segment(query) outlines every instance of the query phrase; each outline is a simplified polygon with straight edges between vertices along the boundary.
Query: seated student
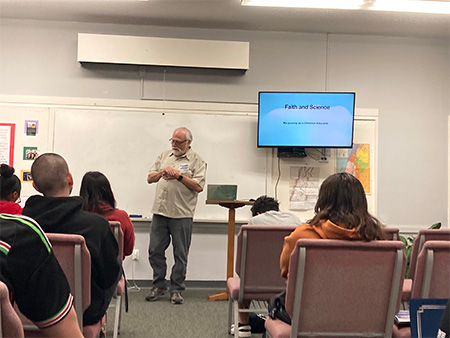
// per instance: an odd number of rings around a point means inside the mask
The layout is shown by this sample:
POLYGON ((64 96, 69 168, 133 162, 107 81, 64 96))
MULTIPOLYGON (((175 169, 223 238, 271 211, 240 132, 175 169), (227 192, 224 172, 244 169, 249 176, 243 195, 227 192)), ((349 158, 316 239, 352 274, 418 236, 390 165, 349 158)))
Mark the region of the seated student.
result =
POLYGON ((52 251, 51 245, 38 223, 29 217, 0 214, 0 280, 6 284, 12 296, 12 300, 16 302, 21 312, 38 326, 45 337, 83 337, 78 324, 75 310, 72 306, 73 300, 67 280, 52 251))
POLYGON ((32 217, 38 221, 45 232, 56 233, 79 234, 84 237, 91 256, 91 304, 85 311, 83 315, 83 325, 93 325, 101 320, 105 313, 116 288, 119 279, 121 275, 121 262, 117 261, 118 251, 118 245, 106 219, 98 215, 82 210, 82 201, 80 197, 69 197, 73 187, 73 179, 66 162, 59 154, 47 153, 38 157, 34 162, 31 168, 31 172, 33 179, 33 187, 45 196, 35 195, 30 197, 27 201, 23 210, 23 214, 32 217))
POLYGON ((298 225, 302 224, 299 218, 295 215, 291 213, 287 212, 279 212, 279 202, 274 198, 264 195, 257 198, 254 203, 251 209, 252 215, 253 216, 248 222, 248 224, 259 225, 298 225))
POLYGON ((347 173, 337 173, 328 177, 322 184, 319 190, 319 195, 314 209, 315 213, 314 217, 306 223, 298 226, 290 235, 285 238, 284 244, 280 259, 281 275, 286 278, 288 274, 289 258, 295 247, 297 240, 302 238, 321 239, 360 239, 367 240, 384 239, 385 237, 381 222, 369 214, 368 209, 366 196, 362 185, 358 179, 347 173))
MULTIPOLYGON (((300 225, 302 223, 298 217, 292 213, 279 211, 279 202, 274 198, 263 195, 256 199, 251 209, 252 215, 253 216, 248 222, 249 225, 300 225)), ((265 316, 254 313, 255 312, 239 312, 239 324, 238 333, 239 337, 251 337, 251 333, 262 333, 265 331, 264 326, 265 316)), ((245 301, 237 305, 241 309, 248 309, 250 305, 250 301, 245 301)), ((231 332, 234 332, 234 324, 231 330, 231 332)))
POLYGON ((116 208, 116 202, 109 182, 105 175, 97 171, 90 171, 85 174, 82 180, 80 191, 80 196, 83 200, 83 209, 92 212, 99 214, 106 218, 109 221, 116 221, 120 222, 122 231, 124 236, 124 248, 123 257, 131 255, 134 248, 135 238, 133 225, 128 215, 125 211, 116 208))
POLYGON ((14 174, 14 168, 6 164, 1 164, 0 169, 0 213, 12 214, 16 215, 22 213, 22 207, 16 202, 20 199, 21 185, 20 179, 14 174))
POLYGON ((298 239, 306 238, 315 239, 339 239, 346 240, 357 239, 370 241, 373 240, 384 239, 385 237, 382 225, 379 220, 369 214, 366 197, 363 187, 359 180, 353 176, 347 173, 337 173, 328 177, 322 184, 319 190, 319 195, 314 209, 315 213, 314 217, 306 223, 298 226, 290 235, 285 237, 283 248, 280 259, 281 276, 287 278, 288 274, 289 260, 298 239))

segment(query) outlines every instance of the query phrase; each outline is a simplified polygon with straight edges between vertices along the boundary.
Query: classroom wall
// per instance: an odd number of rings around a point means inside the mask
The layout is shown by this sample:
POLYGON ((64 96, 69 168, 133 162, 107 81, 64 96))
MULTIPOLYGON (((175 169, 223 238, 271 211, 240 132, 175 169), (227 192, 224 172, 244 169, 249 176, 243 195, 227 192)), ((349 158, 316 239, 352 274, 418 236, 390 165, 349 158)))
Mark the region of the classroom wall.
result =
MULTIPOLYGON (((310 34, 295 33, 190 29, 184 28, 36 21, 1 19, 0 24, 0 95, 25 95, 139 100, 152 99, 256 103, 258 90, 313 91, 355 91, 357 95, 357 107, 375 109, 379 111, 378 160, 378 210, 377 217, 390 226, 396 226, 406 231, 413 231, 439 221, 448 227, 448 140, 447 119, 449 115, 449 40, 406 37, 310 34), (250 69, 246 72, 233 71, 109 65, 81 65, 76 61, 77 33, 96 33, 221 40, 250 41, 250 69), (144 75, 142 83, 139 72, 144 75)), ((224 279, 225 272, 205 276, 197 266, 190 266, 190 279, 224 279)), ((216 234, 204 234, 202 241, 216 240, 216 234)), ((211 251, 213 257, 225 260, 225 253, 211 251)), ((146 240, 139 239, 145 247, 146 240)), ((148 272, 140 277, 147 278, 148 272)))

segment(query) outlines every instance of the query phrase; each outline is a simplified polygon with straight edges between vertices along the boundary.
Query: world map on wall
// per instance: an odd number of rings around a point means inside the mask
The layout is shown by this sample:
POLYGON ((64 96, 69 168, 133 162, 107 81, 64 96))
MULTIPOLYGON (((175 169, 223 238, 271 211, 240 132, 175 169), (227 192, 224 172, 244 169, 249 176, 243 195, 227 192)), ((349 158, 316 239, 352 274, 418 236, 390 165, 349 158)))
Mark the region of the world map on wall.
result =
POLYGON ((346 172, 356 177, 362 184, 365 192, 368 194, 371 192, 370 181, 370 174, 371 170, 370 165, 370 144, 353 144, 353 147, 350 149, 338 149, 336 152, 336 172, 346 172))

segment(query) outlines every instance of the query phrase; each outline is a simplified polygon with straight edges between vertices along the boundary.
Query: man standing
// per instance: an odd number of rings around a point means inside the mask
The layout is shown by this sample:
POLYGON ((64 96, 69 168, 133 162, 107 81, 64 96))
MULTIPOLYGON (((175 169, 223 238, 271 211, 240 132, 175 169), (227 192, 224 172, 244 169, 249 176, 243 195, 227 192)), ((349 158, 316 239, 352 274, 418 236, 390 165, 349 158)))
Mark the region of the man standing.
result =
POLYGON ((82 200, 78 197, 70 197, 73 185, 73 177, 64 158, 54 153, 47 153, 38 157, 34 162, 31 168, 31 172, 33 179, 33 187, 45 196, 34 195, 28 198, 22 213, 37 220, 45 232, 54 233, 79 234, 84 237, 91 256, 91 304, 83 313, 83 326, 92 325, 101 320, 107 309, 122 273, 121 264, 118 260, 118 246, 107 220, 101 216, 82 210, 82 200))
POLYGON ((150 234, 149 253, 149 261, 153 271, 153 286, 146 297, 146 301, 154 301, 160 298, 167 290, 166 274, 167 268, 165 253, 172 239, 174 262, 170 279, 170 299, 173 304, 182 304, 184 300, 181 293, 185 288, 185 281, 189 248, 191 244, 193 216, 197 201, 198 194, 203 190, 207 165, 200 156, 193 151, 190 146, 193 140, 192 134, 186 127, 180 127, 175 130, 170 141, 173 149, 161 153, 151 168, 147 178, 149 184, 157 182, 156 193, 152 210, 153 215, 150 234))

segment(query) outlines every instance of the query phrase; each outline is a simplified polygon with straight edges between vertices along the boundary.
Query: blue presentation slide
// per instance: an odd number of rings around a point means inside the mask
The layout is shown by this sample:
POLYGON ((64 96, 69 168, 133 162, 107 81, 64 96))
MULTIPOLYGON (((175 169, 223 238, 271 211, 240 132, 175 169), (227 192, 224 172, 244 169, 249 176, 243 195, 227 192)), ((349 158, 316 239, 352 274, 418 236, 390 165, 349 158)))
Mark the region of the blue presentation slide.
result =
POLYGON ((259 113, 258 146, 274 146, 279 147, 283 146, 316 147, 351 147, 353 135, 354 103, 354 93, 288 93, 260 92, 259 105, 259 113))

